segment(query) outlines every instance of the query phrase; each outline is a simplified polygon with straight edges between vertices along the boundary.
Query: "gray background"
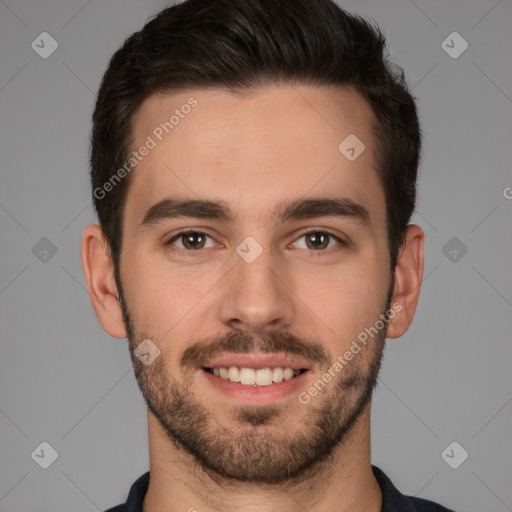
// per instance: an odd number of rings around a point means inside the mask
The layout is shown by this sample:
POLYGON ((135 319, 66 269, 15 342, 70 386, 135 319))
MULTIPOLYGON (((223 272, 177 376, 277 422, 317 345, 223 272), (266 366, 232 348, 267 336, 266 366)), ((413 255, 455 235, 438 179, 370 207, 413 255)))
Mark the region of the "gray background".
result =
MULTIPOLYGON (((149 468, 145 407, 133 375, 126 340, 111 339, 99 326, 87 295, 79 255, 82 229, 95 219, 90 201, 88 166, 90 118, 99 82, 111 55, 129 34, 141 28, 146 19, 166 5, 165 0, 74 0, 70 1, 0 0, 0 226, 2 235, 0 281, 1 334, 0 385, 0 508, 1 512, 66 510, 71 512, 102 510, 124 501, 132 481, 149 468), (30 455, 45 440, 59 453, 49 469, 42 469, 30 455), (30 45, 45 30, 59 43, 56 51, 44 60, 30 45)), ((449 1, 443 0, 346 0, 340 4, 377 22, 386 33, 392 59, 403 67, 418 103, 424 136, 418 208, 413 220, 426 231, 426 270, 419 306, 413 325, 403 339, 389 340, 372 412, 372 461, 386 472, 402 492, 432 499, 458 511, 512 511, 512 346, 510 342, 512 297, 511 246, 512 188, 512 88, 511 41, 512 6, 510 0, 449 1), (470 454, 467 460, 455 470, 440 455, 454 440, 470 454), (441 43, 456 30, 470 46, 457 58, 450 57, 441 43)), ((452 53, 461 49, 461 40, 448 38, 452 53)), ((449 452, 451 461, 460 459, 461 447, 449 452)))

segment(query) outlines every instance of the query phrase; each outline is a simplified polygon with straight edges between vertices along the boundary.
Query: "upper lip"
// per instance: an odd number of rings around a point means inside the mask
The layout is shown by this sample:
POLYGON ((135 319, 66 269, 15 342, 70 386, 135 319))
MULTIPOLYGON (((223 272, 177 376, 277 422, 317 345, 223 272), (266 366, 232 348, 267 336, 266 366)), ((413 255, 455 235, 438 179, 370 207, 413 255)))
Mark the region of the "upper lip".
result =
POLYGON ((202 366, 207 368, 222 367, 243 367, 256 369, 265 368, 273 368, 278 367, 309 370, 313 366, 305 360, 292 356, 273 354, 226 354, 211 359, 205 362, 202 366))

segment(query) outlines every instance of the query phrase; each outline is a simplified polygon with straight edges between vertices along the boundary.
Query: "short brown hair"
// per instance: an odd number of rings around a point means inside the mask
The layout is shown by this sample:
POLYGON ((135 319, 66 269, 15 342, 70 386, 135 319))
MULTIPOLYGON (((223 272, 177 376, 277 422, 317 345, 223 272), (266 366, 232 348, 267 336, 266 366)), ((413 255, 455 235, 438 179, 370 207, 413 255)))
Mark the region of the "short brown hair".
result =
POLYGON ((358 16, 347 13, 331 0, 187 0, 165 9, 146 23, 142 30, 131 35, 111 59, 101 83, 93 116, 90 159, 93 202, 111 251, 117 272, 122 242, 123 212, 131 175, 127 175, 102 198, 96 193, 126 161, 132 142, 132 119, 143 101, 156 92, 176 92, 194 88, 223 87, 234 93, 247 92, 269 84, 280 83, 299 85, 330 85, 353 88, 360 92, 372 108, 376 121, 372 128, 377 144, 375 150, 379 165, 378 172, 385 194, 387 214, 388 244, 393 271, 404 233, 415 206, 417 173, 421 142, 421 136, 415 103, 406 86, 402 69, 390 63, 385 54, 385 38, 379 29, 358 16))

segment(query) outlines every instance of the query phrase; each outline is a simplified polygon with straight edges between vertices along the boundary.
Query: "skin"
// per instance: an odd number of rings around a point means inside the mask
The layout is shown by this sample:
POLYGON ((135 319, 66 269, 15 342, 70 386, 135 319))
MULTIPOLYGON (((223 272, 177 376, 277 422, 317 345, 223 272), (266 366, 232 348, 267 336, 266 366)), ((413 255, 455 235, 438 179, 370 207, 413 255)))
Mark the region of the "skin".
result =
POLYGON ((355 415, 349 428, 326 457, 288 480, 257 482, 228 477, 208 468, 178 442, 173 442, 161 419, 147 408, 151 479, 143 512, 188 510, 293 511, 299 502, 303 508, 318 511, 381 511, 382 494, 370 468, 370 401, 356 411, 362 388, 369 380, 370 363, 380 358, 384 339, 403 336, 413 319, 422 281, 424 234, 419 226, 409 225, 394 273, 390 273, 384 193, 376 172, 371 108, 357 91, 322 87, 285 85, 263 88, 241 98, 219 89, 196 90, 170 95, 153 95, 142 104, 133 122, 134 149, 141 146, 154 129, 192 96, 199 104, 139 163, 133 174, 125 208, 120 271, 123 297, 129 316, 123 315, 107 243, 99 225, 89 225, 83 233, 82 262, 93 306, 103 329, 113 337, 128 338, 140 389, 164 415, 172 406, 175 390, 206 415, 205 427, 225 449, 237 454, 247 438, 248 451, 270 444, 277 457, 286 456, 282 442, 322 434, 308 429, 317 408, 332 406, 342 424, 351 410, 355 415), (194 344, 205 348, 234 330, 252 338, 251 353, 262 354, 263 341, 277 332, 288 333, 291 341, 305 347, 318 343, 328 360, 314 360, 298 391, 307 391, 337 357, 344 354, 358 334, 374 324, 385 309, 389 291, 392 304, 401 306, 379 338, 370 343, 308 404, 300 404, 296 393, 254 408, 219 393, 200 373, 180 364, 184 352, 194 344), (345 196, 368 209, 371 224, 365 227, 354 219, 326 216, 273 224, 269 215, 281 202, 300 198, 345 196), (150 206, 166 197, 223 200, 240 214, 236 223, 190 218, 168 219, 143 228, 140 224, 150 206), (183 237, 170 246, 165 243, 182 229, 193 229, 209 235, 206 247, 186 257, 183 237), (134 347, 147 337, 162 351, 153 365, 143 366, 133 355, 134 347), (318 233, 330 232, 347 242, 347 246, 331 241, 327 250, 311 249, 302 233, 306 229, 318 233), (355 161, 349 161, 337 147, 352 132, 365 143, 366 149, 355 161), (264 250, 250 265, 235 252, 238 245, 250 235, 264 250), (354 389, 342 389, 342 381, 357 374, 362 380, 354 389), (250 424, 244 411, 263 421, 250 424), (270 416, 264 422, 263 405, 270 416))

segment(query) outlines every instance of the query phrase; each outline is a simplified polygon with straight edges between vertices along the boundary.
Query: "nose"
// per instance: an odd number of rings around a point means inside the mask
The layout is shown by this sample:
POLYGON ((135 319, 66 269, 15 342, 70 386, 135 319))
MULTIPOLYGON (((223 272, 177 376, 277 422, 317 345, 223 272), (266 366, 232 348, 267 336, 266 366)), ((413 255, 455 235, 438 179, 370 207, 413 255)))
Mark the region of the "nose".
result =
POLYGON ((220 321, 232 329, 239 329, 256 334, 271 330, 288 328, 293 322, 296 311, 296 304, 297 298, 293 292, 293 281, 290 275, 290 270, 277 256, 273 257, 270 250, 264 249, 262 253, 253 261, 249 263, 235 253, 234 258, 234 267, 228 274, 222 284, 219 308, 220 321))

